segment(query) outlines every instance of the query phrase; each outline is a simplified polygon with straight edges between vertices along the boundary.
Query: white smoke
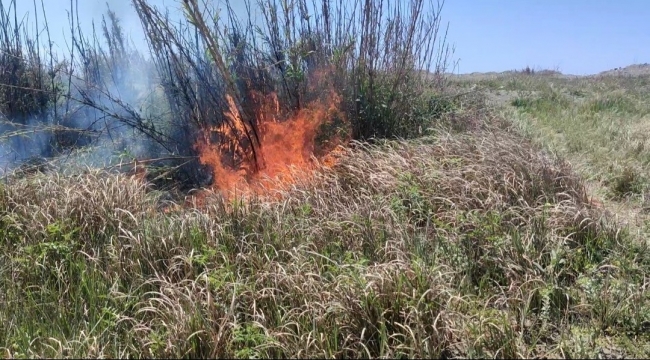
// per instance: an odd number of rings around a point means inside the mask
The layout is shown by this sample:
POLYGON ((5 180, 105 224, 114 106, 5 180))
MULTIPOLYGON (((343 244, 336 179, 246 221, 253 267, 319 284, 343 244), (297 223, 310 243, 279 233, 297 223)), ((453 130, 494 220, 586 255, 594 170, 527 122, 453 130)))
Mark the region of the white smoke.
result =
MULTIPOLYGON (((110 25, 107 9, 113 11, 118 19, 129 49, 138 52, 139 56, 112 63, 110 71, 104 68, 101 80, 102 91, 92 95, 90 100, 102 110, 94 109, 73 100, 66 103, 57 104, 56 114, 66 121, 65 125, 76 129, 92 131, 91 141, 82 147, 76 146, 74 150, 53 148, 56 138, 49 131, 42 131, 49 125, 55 125, 59 120, 51 116, 44 125, 43 116, 28 119, 22 130, 41 130, 32 132, 26 131, 20 136, 12 136, 22 128, 4 121, 0 126, 0 176, 33 158, 44 157, 59 169, 74 169, 88 167, 107 167, 136 158, 150 158, 168 155, 168 151, 138 130, 108 115, 131 117, 125 110, 124 105, 134 110, 137 115, 152 124, 159 132, 171 132, 168 106, 160 86, 138 16, 129 0, 87 1, 75 1, 71 10, 69 0, 44 0, 42 9, 38 0, 36 10, 31 2, 17 1, 17 13, 24 12, 27 26, 35 26, 35 14, 40 18, 39 30, 43 30, 44 22, 43 9, 46 13, 51 39, 55 46, 56 57, 70 60, 71 51, 73 47, 70 26, 70 15, 84 36, 89 39, 95 34, 104 51, 109 51, 101 29, 103 19, 110 25)), ((182 17, 180 0, 150 0, 148 4, 168 11, 172 21, 182 17)), ((79 78, 82 60, 76 48, 73 61, 78 67, 72 78, 73 98, 79 99, 82 95, 74 91, 74 85, 83 87, 79 78)), ((237 14, 243 19, 246 7, 241 2, 232 2, 237 14)), ((61 82, 67 88, 68 79, 63 78, 61 82)), ((49 50, 47 46, 42 45, 45 54, 49 50)), ((219 7, 219 1, 214 1, 214 6, 219 7)), ((0 0, 5 4, 9 0, 0 0)))

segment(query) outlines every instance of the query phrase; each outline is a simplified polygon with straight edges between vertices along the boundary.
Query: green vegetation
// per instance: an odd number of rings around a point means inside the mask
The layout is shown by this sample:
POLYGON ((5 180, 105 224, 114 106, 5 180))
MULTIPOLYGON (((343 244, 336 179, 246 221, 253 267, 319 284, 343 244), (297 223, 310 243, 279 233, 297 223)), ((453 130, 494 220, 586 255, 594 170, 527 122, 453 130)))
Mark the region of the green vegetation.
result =
MULTIPOLYGON (((479 87, 490 87, 500 101, 498 108, 501 117, 511 119, 522 132, 551 152, 566 158, 587 181, 592 195, 599 197, 628 223, 646 234, 648 230, 647 212, 650 202, 650 156, 648 151, 650 147, 650 103, 647 96, 650 85, 650 75, 642 74, 635 76, 617 76, 609 75, 573 78, 565 76, 542 77, 513 74, 497 76, 489 81, 478 80, 479 87)), ((459 83, 466 87, 471 82, 466 79, 459 83)))

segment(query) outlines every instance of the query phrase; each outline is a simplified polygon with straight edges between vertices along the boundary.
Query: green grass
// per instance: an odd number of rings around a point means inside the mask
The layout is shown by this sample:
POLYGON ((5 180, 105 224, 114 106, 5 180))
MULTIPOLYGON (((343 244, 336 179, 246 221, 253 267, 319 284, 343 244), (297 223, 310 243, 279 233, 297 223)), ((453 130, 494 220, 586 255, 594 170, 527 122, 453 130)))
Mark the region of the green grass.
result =
POLYGON ((460 79, 456 84, 462 87, 476 86, 492 96, 495 101, 498 117, 508 119, 517 127, 518 131, 549 152, 567 159, 587 183, 590 195, 601 200, 605 207, 633 230, 641 241, 645 241, 650 234, 650 151, 650 103, 647 94, 650 89, 650 75, 631 76, 552 77, 501 74, 487 79, 460 79))
POLYGON ((313 179, 285 191, 280 200, 257 198, 228 202, 215 195, 201 208, 172 207, 168 213, 160 212, 159 194, 134 178, 97 172, 74 176, 39 175, 10 182, 0 190, 0 281, 3 291, 0 297, 0 348, 7 357, 571 357, 594 357, 604 353, 641 357, 650 355, 646 330, 650 322, 650 304, 645 277, 650 270, 649 250, 588 203, 581 180, 566 164, 549 158, 515 134, 488 126, 481 130, 372 145, 357 144, 356 150, 348 150, 333 169, 324 169, 313 179))
POLYGON ((648 171, 650 142, 648 132, 650 128, 650 102, 647 97, 647 92, 650 87, 650 76, 630 77, 577 78, 573 79, 519 76, 501 80, 503 84, 514 89, 538 89, 531 95, 522 90, 504 111, 507 118, 513 119, 529 135, 552 151, 557 152, 568 158, 585 177, 603 184, 608 190, 607 195, 613 198, 621 198, 643 195, 648 189, 650 175, 648 171))

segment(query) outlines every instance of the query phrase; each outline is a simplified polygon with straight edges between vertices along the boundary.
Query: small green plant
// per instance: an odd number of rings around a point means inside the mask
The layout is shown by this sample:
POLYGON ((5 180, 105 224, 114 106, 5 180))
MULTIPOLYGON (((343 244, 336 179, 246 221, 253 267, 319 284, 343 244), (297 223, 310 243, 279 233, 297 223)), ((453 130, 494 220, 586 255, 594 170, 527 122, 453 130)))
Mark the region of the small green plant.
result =
POLYGON ((608 182, 608 186, 611 191, 611 195, 615 198, 620 199, 636 194, 641 194, 647 189, 647 182, 643 176, 639 172, 639 171, 630 166, 625 166, 619 174, 613 176, 608 182))
POLYGON ((233 331, 233 345, 236 349, 234 354, 236 358, 249 359, 257 359, 262 357, 258 349, 259 346, 264 345, 267 340, 261 329, 248 324, 246 325, 236 327, 233 331))
POLYGON ((534 103, 534 99, 518 97, 511 101, 511 105, 518 108, 524 108, 524 109, 532 107, 534 103))
POLYGON ((588 111, 595 113, 603 112, 610 111, 608 112, 629 113, 634 113, 634 104, 628 99, 624 97, 620 96, 610 96, 612 97, 599 98, 592 100, 585 105, 588 111))
POLYGON ((570 95, 573 96, 580 98, 582 98, 586 96, 586 92, 582 90, 578 89, 571 89, 569 92, 570 95))

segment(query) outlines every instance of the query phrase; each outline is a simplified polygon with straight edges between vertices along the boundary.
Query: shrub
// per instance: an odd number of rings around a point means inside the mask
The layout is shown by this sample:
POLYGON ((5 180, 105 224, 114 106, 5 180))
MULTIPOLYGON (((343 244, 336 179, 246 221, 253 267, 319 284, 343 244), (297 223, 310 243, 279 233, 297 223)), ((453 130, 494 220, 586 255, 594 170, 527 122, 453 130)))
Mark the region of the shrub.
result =
MULTIPOLYGON (((263 99, 273 94, 278 98, 279 112, 273 115, 283 120, 317 99, 328 99, 334 93, 343 97, 342 108, 351 126, 351 136, 356 139, 379 137, 409 137, 420 133, 427 108, 421 93, 426 84, 435 83, 438 91, 445 85, 442 76, 450 53, 440 29, 442 4, 427 10, 425 0, 414 0, 406 4, 392 3, 385 9, 371 1, 359 2, 349 5, 344 1, 312 3, 302 0, 290 3, 262 0, 257 2, 263 16, 262 27, 255 27, 251 18, 239 20, 227 0, 224 15, 216 14, 212 8, 201 8, 196 0, 184 0, 185 22, 172 23, 156 8, 146 0, 133 0, 147 37, 175 120, 173 128, 183 135, 178 138, 191 143, 206 129, 227 124, 237 140, 228 146, 233 163, 248 163, 257 168, 258 158, 260 116, 268 105, 263 99), (419 72, 434 67, 434 80, 424 78, 419 72), (241 119, 231 119, 226 113, 234 106, 241 119), (392 14, 388 19, 384 12, 392 14)), ((211 141, 222 143, 233 140, 219 135, 211 141)), ((429 109, 429 115, 440 115, 440 110, 436 105, 429 109)), ((184 146, 191 153, 191 146, 184 146)))
POLYGON ((0 89, 0 112, 9 119, 16 121, 23 125, 31 118, 45 113, 55 97, 53 93, 55 89, 51 78, 52 72, 49 75, 38 47, 40 44, 29 37, 21 23, 17 22, 17 17, 12 16, 11 7, 15 13, 15 0, 11 0, 7 7, 0 3, 0 25, 3 30, 0 34, 0 81, 3 85, 0 89))
POLYGON ((634 194, 641 194, 646 188, 646 181, 640 173, 632 167, 626 165, 620 172, 620 173, 612 177, 608 182, 611 194, 614 198, 621 199, 634 194))

